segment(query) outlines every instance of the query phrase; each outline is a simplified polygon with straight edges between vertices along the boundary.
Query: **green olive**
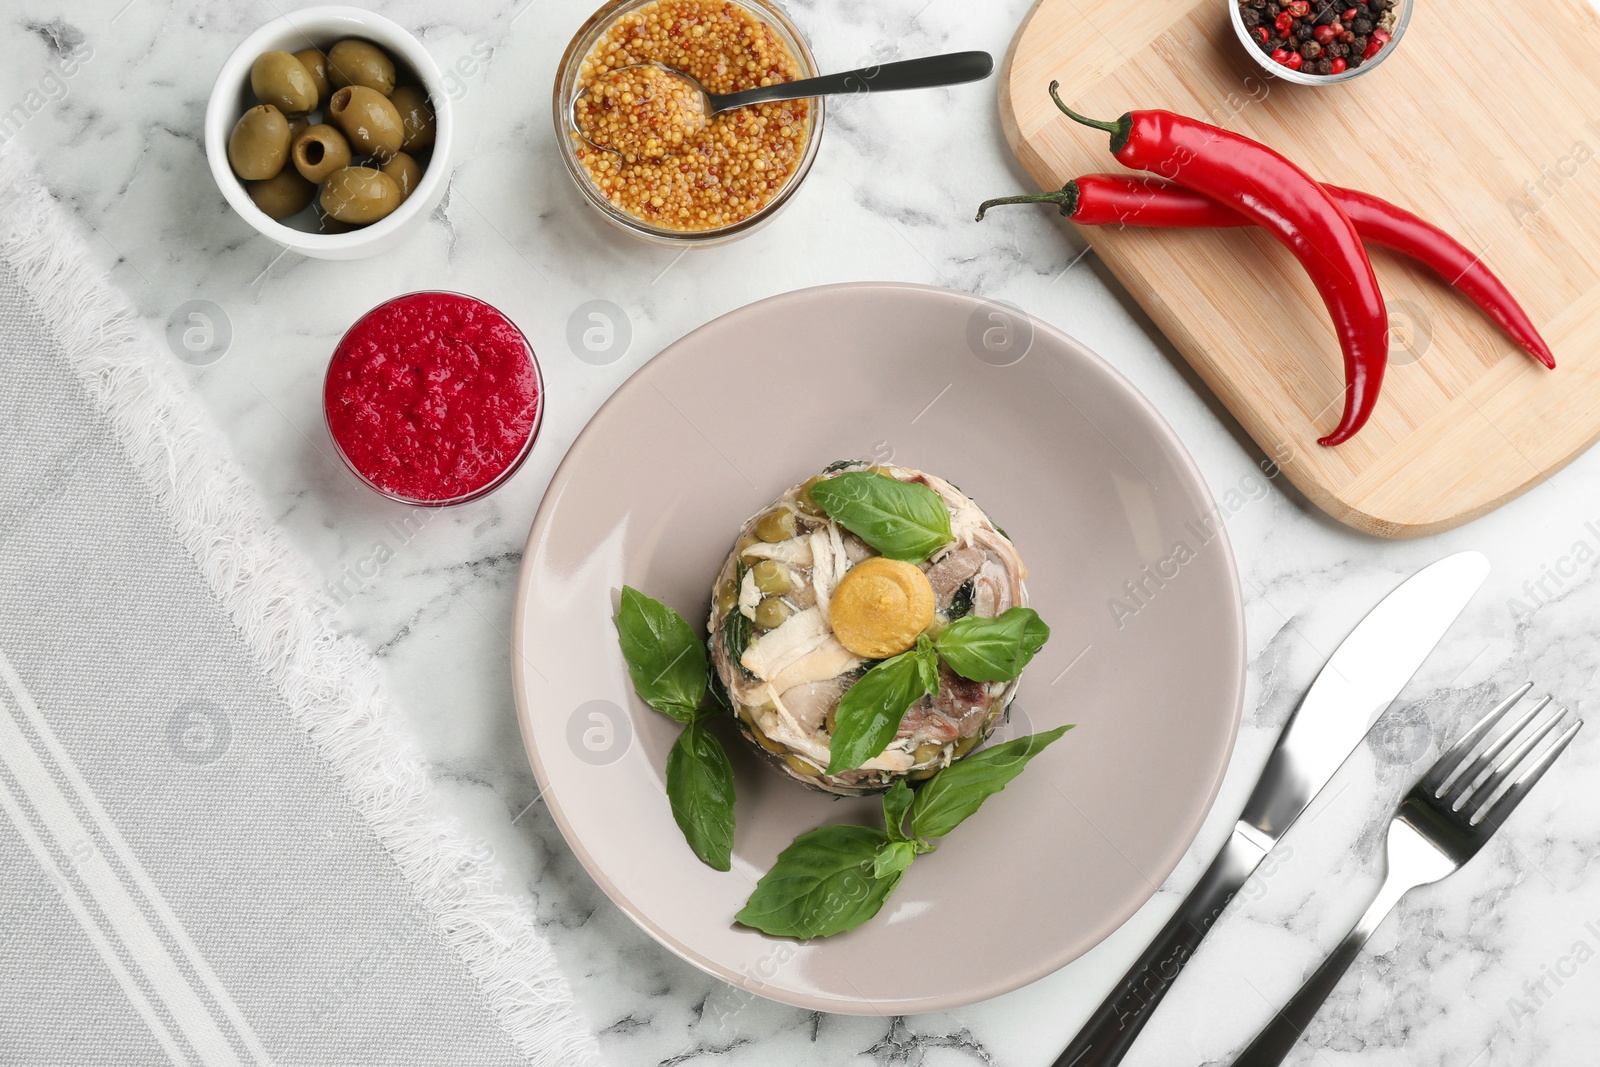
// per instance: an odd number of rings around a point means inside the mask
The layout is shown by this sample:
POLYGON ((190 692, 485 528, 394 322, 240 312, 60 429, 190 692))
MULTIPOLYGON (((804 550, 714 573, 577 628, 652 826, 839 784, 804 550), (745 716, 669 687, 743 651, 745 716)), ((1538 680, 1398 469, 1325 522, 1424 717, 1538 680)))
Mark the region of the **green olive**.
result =
POLYGON ((306 179, 314 183, 321 183, 332 173, 351 164, 352 156, 348 142, 336 128, 326 124, 319 124, 309 128, 294 141, 291 154, 295 169, 306 179))
POLYGON ((310 75, 318 93, 319 100, 327 100, 333 88, 329 80, 327 70, 327 57, 320 49, 310 48, 294 53, 294 58, 302 64, 310 75))
POLYGON ((982 731, 972 735, 958 738, 955 743, 952 755, 953 759, 960 758, 973 749, 982 739, 982 731))
POLYGON ((373 156, 384 162, 400 149, 404 133, 399 114, 385 96, 366 86, 347 86, 337 90, 329 100, 328 117, 345 134, 355 154, 373 156))
POLYGON ((401 116, 405 132, 402 147, 404 151, 415 153, 432 146, 435 139, 435 116, 426 93, 418 87, 406 85, 395 88, 389 98, 401 116))
POLYGON ((394 154, 392 158, 381 164, 379 169, 393 180, 400 189, 402 202, 415 190, 422 177, 422 168, 413 157, 402 151, 394 154))
POLYGON ((789 592, 793 585, 791 574, 787 566, 775 560, 762 560, 754 565, 752 571, 757 588, 763 593, 772 594, 781 594, 789 592))
POLYGON ((283 168, 288 158, 290 134, 290 124, 281 111, 272 105, 260 105, 245 112, 233 129, 228 144, 228 158, 236 176, 248 181, 264 180, 276 176, 283 168))
POLYGON ((779 509, 763 515, 754 528, 754 533, 763 541, 770 543, 780 542, 795 536, 798 531, 798 526, 795 513, 786 509, 779 509))
POLYGON ((349 166, 336 171, 329 175, 323 184, 319 202, 324 212, 341 222, 363 225, 374 222, 388 215, 399 205, 401 198, 399 189, 391 178, 375 168, 360 166, 349 166))
POLYGON ((792 613, 790 608, 782 599, 775 597, 766 597, 759 602, 754 611, 754 621, 757 626, 767 630, 775 629, 788 619, 792 613))
POLYGON ((253 92, 261 102, 273 105, 286 114, 303 114, 316 108, 320 99, 315 82, 310 73, 294 55, 284 51, 270 51, 259 56, 252 65, 250 79, 253 92))
POLYGON ((944 748, 942 743, 925 742, 917 746, 913 753, 913 760, 915 765, 924 764, 940 755, 944 748))
POLYGON ((823 771, 806 760, 790 753, 784 757, 786 764, 797 773, 803 776, 810 777, 820 776, 823 771))
POLYGON ((381 49, 369 42, 357 39, 347 39, 336 43, 327 53, 327 72, 332 87, 360 86, 372 89, 386 97, 395 90, 395 65, 381 49))
POLYGON ((808 479, 801 487, 797 494, 797 505, 801 511, 810 516, 818 518, 826 518, 826 512, 816 503, 811 494, 812 488, 825 478, 820 475, 808 479))
POLYGON ((316 186, 304 178, 293 168, 285 167, 274 177, 259 181, 247 182, 245 186, 247 194, 261 211, 275 220, 285 218, 298 213, 310 204, 316 192, 316 186))
POLYGON ((716 599, 716 608, 719 613, 726 614, 732 611, 738 601, 738 590, 734 579, 730 578, 718 588, 716 599))
POLYGON ((756 544, 761 543, 761 539, 753 534, 748 534, 740 537, 736 543, 736 550, 741 553, 746 549, 756 544))
POLYGON ((291 153, 294 142, 312 125, 307 114, 288 116, 290 133, 291 153))

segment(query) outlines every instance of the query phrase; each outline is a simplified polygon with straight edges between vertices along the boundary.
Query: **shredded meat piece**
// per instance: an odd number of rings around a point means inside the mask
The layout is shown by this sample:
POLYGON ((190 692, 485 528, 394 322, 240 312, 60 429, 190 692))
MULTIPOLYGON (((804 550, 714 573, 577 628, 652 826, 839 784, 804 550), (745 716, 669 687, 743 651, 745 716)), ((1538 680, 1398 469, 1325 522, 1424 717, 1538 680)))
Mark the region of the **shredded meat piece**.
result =
POLYGON ((942 608, 948 607, 955 593, 964 583, 975 575, 986 559, 985 552, 975 548, 962 548, 948 554, 927 570, 927 577, 933 590, 936 602, 942 608))

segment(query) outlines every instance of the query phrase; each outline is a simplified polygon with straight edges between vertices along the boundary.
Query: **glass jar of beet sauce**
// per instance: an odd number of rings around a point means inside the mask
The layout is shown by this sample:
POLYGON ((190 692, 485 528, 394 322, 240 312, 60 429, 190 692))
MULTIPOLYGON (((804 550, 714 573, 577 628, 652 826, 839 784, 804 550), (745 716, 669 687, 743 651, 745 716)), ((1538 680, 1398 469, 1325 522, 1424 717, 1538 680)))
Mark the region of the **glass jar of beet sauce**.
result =
POLYGON ((501 312, 483 301, 455 293, 431 291, 399 296, 368 311, 347 332, 333 353, 324 383, 326 425, 341 457, 353 473, 374 490, 397 501, 419 506, 446 506, 480 498, 501 485, 515 473, 532 449, 543 417, 543 382, 536 356, 521 331, 501 312))

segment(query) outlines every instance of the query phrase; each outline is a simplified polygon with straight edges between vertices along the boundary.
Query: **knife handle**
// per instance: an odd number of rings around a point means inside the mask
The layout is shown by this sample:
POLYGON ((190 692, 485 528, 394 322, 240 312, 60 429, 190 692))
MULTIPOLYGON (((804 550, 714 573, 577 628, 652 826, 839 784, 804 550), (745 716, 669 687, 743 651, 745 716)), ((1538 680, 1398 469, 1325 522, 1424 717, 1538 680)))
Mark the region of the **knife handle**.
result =
POLYGON ((1264 848, 1236 828, 1212 863, 1164 927, 1115 986, 1058 1059, 1053 1067, 1112 1067, 1122 1061, 1148 1019, 1222 911, 1266 855, 1264 848))

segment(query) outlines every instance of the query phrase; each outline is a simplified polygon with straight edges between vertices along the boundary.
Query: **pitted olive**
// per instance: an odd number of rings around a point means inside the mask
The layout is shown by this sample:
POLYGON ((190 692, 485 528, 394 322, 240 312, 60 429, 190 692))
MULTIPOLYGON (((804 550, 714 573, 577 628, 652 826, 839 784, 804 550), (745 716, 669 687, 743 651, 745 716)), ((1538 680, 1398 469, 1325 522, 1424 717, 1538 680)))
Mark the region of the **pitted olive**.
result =
POLYGON ((399 188, 402 202, 416 189, 423 172, 421 167, 414 158, 402 150, 380 166, 380 171, 391 178, 399 188))
POLYGON ((395 67, 391 59, 380 49, 369 42, 357 39, 346 39, 335 44, 328 52, 328 78, 335 89, 353 85, 370 88, 386 97, 395 89, 395 67))
POLYGON ((270 51, 259 56, 252 65, 250 78, 252 90, 260 101, 274 106, 286 114, 303 114, 316 108, 320 99, 315 82, 310 73, 296 57, 286 51, 270 51))
POLYGON ((330 173, 352 164, 352 155, 348 142, 342 133, 331 125, 319 124, 309 128, 294 141, 291 155, 295 168, 302 177, 314 183, 321 183, 330 173))
POLYGON ((288 158, 290 143, 290 124, 281 111, 272 105, 263 104, 246 111, 235 126, 229 138, 228 157, 233 170, 242 180, 256 181, 274 177, 282 170, 288 158))
POLYGON ((317 89, 319 100, 326 101, 331 94, 333 87, 330 83, 327 71, 327 57, 320 49, 310 48, 294 53, 294 58, 302 64, 310 75, 317 89))
POLYGON ((349 166, 334 172, 323 183, 319 201, 323 211, 339 221, 354 224, 365 224, 377 221, 392 212, 401 202, 400 191, 393 179, 375 168, 360 166, 349 166))
POLYGON ((247 182, 245 186, 247 194, 261 211, 276 220, 288 217, 301 211, 310 204, 316 193, 316 186, 304 178, 292 167, 285 167, 274 177, 260 181, 247 182))
POLYGON ((387 97, 366 86, 347 86, 337 90, 329 100, 328 117, 346 136, 355 154, 386 160, 401 148, 404 133, 399 114, 387 97))
POLYGON ((403 151, 415 153, 431 146, 435 139, 435 116, 426 93, 417 86, 398 86, 390 96, 390 100, 400 115, 405 133, 402 145, 403 151))

